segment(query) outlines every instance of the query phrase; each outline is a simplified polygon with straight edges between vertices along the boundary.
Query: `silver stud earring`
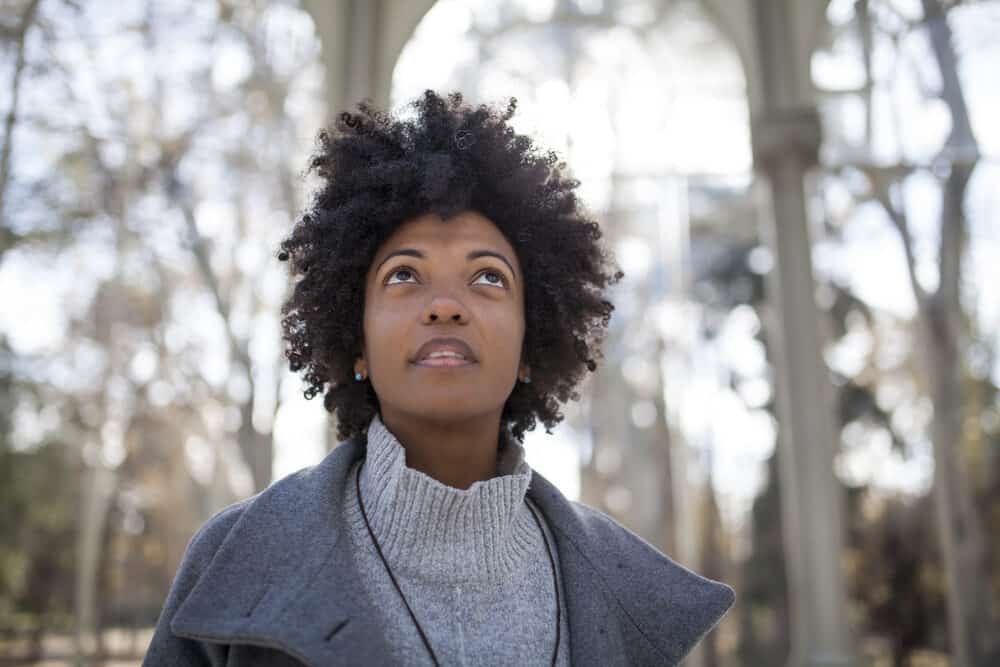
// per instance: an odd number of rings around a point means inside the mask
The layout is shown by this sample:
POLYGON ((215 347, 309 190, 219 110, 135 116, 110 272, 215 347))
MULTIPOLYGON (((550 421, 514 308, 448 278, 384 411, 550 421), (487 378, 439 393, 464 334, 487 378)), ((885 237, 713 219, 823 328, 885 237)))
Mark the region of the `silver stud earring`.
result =
POLYGON ((360 372, 356 372, 354 378, 355 376, 355 380, 360 382, 361 381, 363 380, 363 376, 360 372))
POLYGON ((531 382, 531 378, 529 377, 525 377, 521 379, 522 382, 526 384, 530 384, 531 382))

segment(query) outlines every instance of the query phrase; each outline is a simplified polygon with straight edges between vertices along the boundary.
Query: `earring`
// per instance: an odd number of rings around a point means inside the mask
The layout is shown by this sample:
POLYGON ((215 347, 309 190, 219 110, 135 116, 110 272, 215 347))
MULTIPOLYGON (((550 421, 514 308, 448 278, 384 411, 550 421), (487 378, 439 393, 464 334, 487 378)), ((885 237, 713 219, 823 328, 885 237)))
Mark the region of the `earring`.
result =
POLYGON ((354 378, 355 376, 355 380, 360 382, 364 379, 362 373, 358 372, 356 372, 354 378))
POLYGON ((531 382, 531 378, 529 377, 523 377, 525 378, 521 378, 521 381, 526 384, 530 384, 531 382))

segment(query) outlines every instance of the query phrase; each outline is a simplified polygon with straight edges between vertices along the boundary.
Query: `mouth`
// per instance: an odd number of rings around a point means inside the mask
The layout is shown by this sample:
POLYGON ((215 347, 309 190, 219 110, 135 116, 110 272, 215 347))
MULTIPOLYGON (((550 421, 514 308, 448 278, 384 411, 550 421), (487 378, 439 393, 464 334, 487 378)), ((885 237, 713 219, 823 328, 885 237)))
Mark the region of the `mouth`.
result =
POLYGON ((414 362, 416 366, 432 368, 454 368, 475 365, 476 362, 466 358, 459 354, 449 351, 447 352, 435 352, 424 358, 414 362))
POLYGON ((413 365, 428 368, 458 368, 471 366, 477 364, 477 358, 469 345, 463 340, 453 337, 438 337, 427 341, 423 344, 414 356, 413 365))

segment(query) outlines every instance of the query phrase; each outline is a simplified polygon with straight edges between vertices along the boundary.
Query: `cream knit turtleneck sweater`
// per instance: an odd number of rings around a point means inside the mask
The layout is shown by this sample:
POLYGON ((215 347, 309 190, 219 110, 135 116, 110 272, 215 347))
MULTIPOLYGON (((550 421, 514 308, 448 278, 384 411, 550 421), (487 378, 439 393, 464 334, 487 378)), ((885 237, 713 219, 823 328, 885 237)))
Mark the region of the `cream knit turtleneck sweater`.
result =
MULTIPOLYGON (((442 665, 549 665, 554 644, 556 611, 551 568, 542 536, 526 504, 526 493, 531 480, 531 468, 525 463, 523 448, 513 438, 504 437, 498 459, 497 476, 462 490, 444 485, 425 474, 406 466, 403 446, 376 416, 369 426, 366 458, 361 462, 361 491, 371 527, 393 572, 442 665)), ((373 603, 385 618, 386 636, 398 664, 423 665, 433 664, 370 539, 358 503, 353 469, 344 504, 358 561, 373 603)), ((563 602, 558 665, 569 665, 568 626, 563 602)), ((558 568, 555 542, 542 521, 558 568)))

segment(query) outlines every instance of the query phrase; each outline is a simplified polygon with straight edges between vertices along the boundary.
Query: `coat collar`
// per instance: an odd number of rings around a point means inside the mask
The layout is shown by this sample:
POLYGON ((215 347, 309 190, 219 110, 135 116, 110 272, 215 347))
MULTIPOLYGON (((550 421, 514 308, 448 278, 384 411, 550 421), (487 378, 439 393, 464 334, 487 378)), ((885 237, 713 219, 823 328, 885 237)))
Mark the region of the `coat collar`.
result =
MULTIPOLYGON (((342 664, 384 664, 390 661, 378 615, 365 593, 348 535, 349 527, 339 511, 351 467, 364 453, 364 445, 352 439, 335 448, 320 464, 280 480, 250 501, 170 624, 175 635, 206 641, 264 646, 281 650, 309 665, 342 664)), ((620 664, 624 655, 638 664, 677 664, 734 602, 732 589, 684 569, 604 515, 568 500, 536 471, 527 495, 540 509, 556 540, 570 631, 572 665, 620 664)))

